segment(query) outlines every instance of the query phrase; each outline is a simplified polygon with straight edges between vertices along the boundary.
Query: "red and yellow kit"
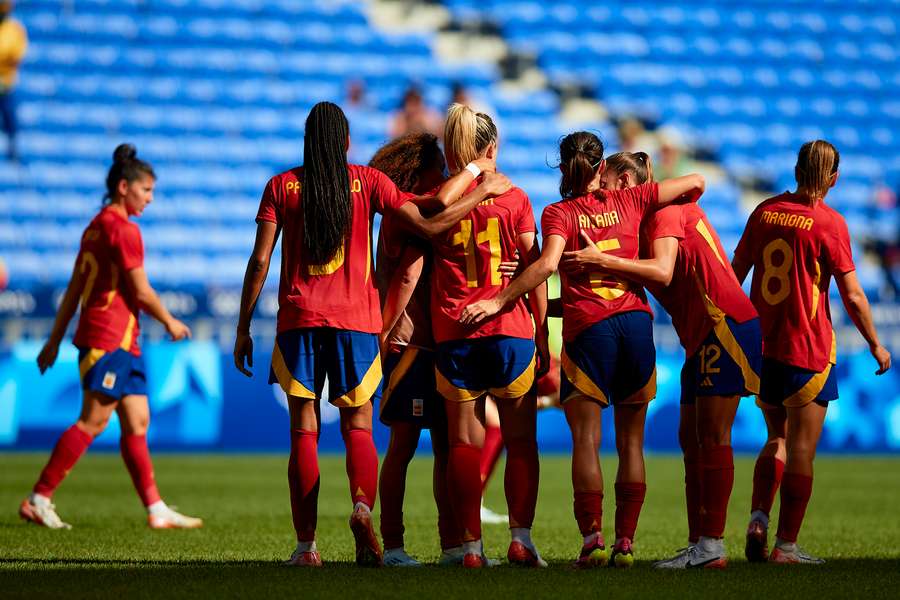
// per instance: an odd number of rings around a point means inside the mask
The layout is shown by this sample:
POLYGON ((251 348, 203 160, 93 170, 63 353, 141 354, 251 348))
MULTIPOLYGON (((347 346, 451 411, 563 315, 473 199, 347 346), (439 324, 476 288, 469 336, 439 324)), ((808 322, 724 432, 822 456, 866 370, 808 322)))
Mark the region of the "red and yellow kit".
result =
MULTIPOLYGON (((575 198, 562 200, 547 206, 542 215, 542 231, 544 242, 553 234, 566 239, 565 251, 581 250, 583 242, 579 234, 583 229, 601 250, 626 259, 637 259, 639 254, 639 228, 645 214, 656 206, 658 197, 658 185, 654 182, 622 190, 604 191, 575 198)), ((561 272, 561 294, 563 305, 563 339, 571 342, 586 328, 613 315, 630 311, 644 311, 652 314, 642 287, 607 273, 595 272, 573 276, 561 272)))
POLYGON ((350 164, 348 168, 352 208, 352 222, 343 246, 327 264, 312 264, 304 257, 302 205, 302 166, 272 177, 264 190, 256 220, 277 223, 282 229, 282 258, 277 326, 278 333, 297 328, 325 327, 369 333, 380 333, 382 323, 379 299, 373 276, 373 259, 371 253, 371 221, 373 213, 395 210, 406 201, 394 183, 380 171, 364 166, 350 164))
POLYGON ((121 349, 140 357, 138 341, 139 331, 139 304, 125 277, 126 272, 142 266, 144 256, 142 239, 138 226, 116 210, 106 207, 91 222, 83 234, 76 266, 85 279, 81 302, 81 313, 73 344, 81 348, 91 348, 110 352, 121 349))
POLYGON ((740 286, 718 236, 701 208, 694 203, 664 207, 647 217, 642 226, 642 257, 650 257, 650 246, 654 240, 667 237, 678 238, 679 247, 671 283, 668 287, 654 286, 648 288, 671 316, 673 325, 689 357, 693 355, 716 324, 727 316, 740 324, 758 316, 753 305, 740 286))
POLYGON ((787 192, 760 203, 751 215, 735 253, 735 262, 753 265, 751 300, 759 313, 763 334, 763 356, 783 363, 821 373, 828 365, 835 363, 836 351, 829 306, 829 285, 833 274, 854 271, 849 234, 845 221, 835 210, 820 201, 811 207, 804 197, 787 192))
MULTIPOLYGON (((537 231, 531 204, 526 194, 520 188, 513 188, 503 195, 483 201, 446 233, 433 240, 434 256, 431 283, 431 308, 434 337, 438 343, 452 340, 471 339, 498 335, 532 339, 534 334, 533 322, 522 298, 508 305, 493 318, 476 326, 466 326, 459 323, 460 314, 465 307, 478 301, 494 297, 509 285, 508 279, 501 276, 498 270, 500 262, 516 260, 517 240, 519 235, 537 231)), ((477 185, 476 181, 469 185, 468 193, 477 185)))

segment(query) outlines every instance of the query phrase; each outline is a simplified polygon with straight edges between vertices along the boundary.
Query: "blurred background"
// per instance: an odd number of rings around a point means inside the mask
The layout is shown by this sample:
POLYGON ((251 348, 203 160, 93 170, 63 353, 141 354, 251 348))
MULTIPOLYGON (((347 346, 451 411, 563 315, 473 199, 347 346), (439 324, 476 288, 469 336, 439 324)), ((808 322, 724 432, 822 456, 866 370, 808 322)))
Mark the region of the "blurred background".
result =
MULTIPOLYGON (((75 347, 65 346, 55 367, 41 378, 34 363, 74 264, 82 230, 99 208, 113 148, 131 141, 159 175, 156 199, 141 218, 148 275, 170 309, 194 328, 193 343, 165 343, 162 329, 144 318, 144 340, 154 424, 149 431, 153 448, 184 450, 280 450, 288 445, 287 413, 281 392, 266 383, 275 324, 277 268, 273 269, 254 321, 255 377, 247 380, 232 367, 231 351, 242 277, 252 244, 259 196, 269 176, 302 162, 304 119, 315 101, 338 101, 351 120, 351 160, 363 163, 389 138, 412 129, 440 132, 447 103, 458 100, 496 116, 501 134, 499 167, 529 194, 537 215, 558 197, 557 144, 562 134, 583 128, 598 132, 609 150, 650 151, 659 179, 700 169, 709 183, 702 204, 728 251, 733 251, 751 209, 762 199, 793 187, 794 156, 804 140, 827 138, 841 151, 841 179, 827 199, 848 221, 860 278, 871 301, 882 341, 900 356, 898 296, 900 212, 900 4, 897 0, 640 2, 501 0, 28 0, 0 2, 0 116, 5 134, 0 149, 0 309, 0 449, 47 448, 78 413, 80 394, 75 347)), ((838 452, 900 452, 900 372, 874 377, 875 365, 833 292, 832 297, 839 352, 840 401, 830 407, 821 449, 838 452)), ((649 409, 647 445, 652 450, 677 451, 678 380, 683 354, 664 310, 656 309, 660 393, 649 409)), ((765 439, 765 426, 751 398, 743 401, 733 435, 736 449, 755 452, 765 439)), ((539 437, 542 450, 568 450, 568 430, 561 412, 550 408, 540 414, 539 437)), ((334 409, 324 408, 322 448, 342 449, 334 409)), ((117 447, 118 427, 114 422, 96 443, 117 447)), ((384 450, 387 429, 376 424, 378 444, 384 450)))

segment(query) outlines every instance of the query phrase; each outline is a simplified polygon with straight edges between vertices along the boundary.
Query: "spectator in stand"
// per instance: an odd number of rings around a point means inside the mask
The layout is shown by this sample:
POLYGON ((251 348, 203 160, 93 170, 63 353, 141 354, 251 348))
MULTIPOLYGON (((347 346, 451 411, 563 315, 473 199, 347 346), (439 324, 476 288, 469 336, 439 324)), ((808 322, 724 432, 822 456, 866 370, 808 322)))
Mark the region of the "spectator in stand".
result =
POLYGON ((687 148, 685 143, 683 134, 677 128, 670 126, 663 126, 656 132, 659 143, 658 160, 654 162, 654 171, 660 180, 668 179, 682 176, 696 170, 696 166, 686 153, 687 148))
POLYGON ((399 111, 395 113, 390 124, 389 131, 390 137, 395 138, 410 133, 432 133, 440 138, 442 134, 442 118, 437 112, 427 106, 419 89, 411 85, 404 94, 399 111))
POLYGON ((655 137, 651 134, 647 132, 642 122, 636 118, 632 117, 625 117, 619 122, 618 127, 619 145, 621 150, 625 152, 635 152, 642 151, 655 156, 658 151, 658 143, 655 137))
POLYGON ((24 26, 17 20, 10 16, 14 4, 12 0, 0 0, 0 116, 3 128, 8 140, 7 155, 10 160, 17 160, 18 156, 15 141, 16 132, 15 103, 13 91, 18 78, 18 69, 27 49, 27 35, 24 26))

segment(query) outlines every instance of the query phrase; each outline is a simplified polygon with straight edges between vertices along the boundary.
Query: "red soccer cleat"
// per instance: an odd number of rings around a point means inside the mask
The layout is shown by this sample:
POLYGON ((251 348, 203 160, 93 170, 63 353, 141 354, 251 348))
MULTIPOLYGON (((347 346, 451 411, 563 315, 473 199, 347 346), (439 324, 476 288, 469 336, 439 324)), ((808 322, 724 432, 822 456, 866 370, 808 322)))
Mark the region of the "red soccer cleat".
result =
POLYGON ((750 522, 746 535, 745 554, 748 562, 765 562, 769 556, 767 541, 767 529, 760 520, 754 520, 750 522))
POLYGON ((322 563, 320 555, 317 551, 311 551, 307 552, 295 552, 289 560, 285 564, 289 566, 306 567, 322 567, 322 563))
POLYGON ((382 566, 382 553, 380 545, 375 535, 373 526, 371 512, 363 507, 358 507, 351 516, 349 524, 355 539, 356 547, 356 563, 361 566, 368 566, 377 567, 382 566))
POLYGON ((576 568, 583 569, 598 567, 605 567, 609 561, 609 555, 604 542, 602 534, 597 533, 594 537, 593 541, 586 545, 583 545, 579 556, 574 565, 576 568))
POLYGON ((508 561, 513 565, 533 568, 538 567, 542 568, 547 566, 547 563, 534 551, 519 541, 513 540, 509 546, 507 554, 508 561))
POLYGON ((474 568, 484 568, 489 566, 483 555, 472 553, 466 553, 463 558, 462 566, 469 569, 474 568))

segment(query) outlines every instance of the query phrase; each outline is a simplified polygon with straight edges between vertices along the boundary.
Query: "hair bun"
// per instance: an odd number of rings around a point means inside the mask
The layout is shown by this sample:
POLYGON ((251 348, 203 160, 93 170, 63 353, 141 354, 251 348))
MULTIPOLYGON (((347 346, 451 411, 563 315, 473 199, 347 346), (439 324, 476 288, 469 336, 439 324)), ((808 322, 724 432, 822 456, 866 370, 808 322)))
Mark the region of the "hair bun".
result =
POLYGON ((124 143, 117 146, 113 154, 113 160, 115 163, 119 163, 135 159, 137 155, 137 150, 132 144, 124 143))

